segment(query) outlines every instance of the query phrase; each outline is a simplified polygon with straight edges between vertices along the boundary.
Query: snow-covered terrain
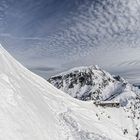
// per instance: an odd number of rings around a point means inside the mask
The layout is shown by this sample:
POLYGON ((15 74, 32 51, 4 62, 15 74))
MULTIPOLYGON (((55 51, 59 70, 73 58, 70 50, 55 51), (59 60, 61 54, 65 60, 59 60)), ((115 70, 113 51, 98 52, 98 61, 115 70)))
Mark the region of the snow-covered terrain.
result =
MULTIPOLYGON (((134 92, 130 92, 131 99, 127 99, 128 102, 126 106, 117 108, 115 107, 103 107, 94 105, 93 102, 84 102, 73 98, 61 91, 57 89, 42 78, 34 74, 25 68, 19 63, 0 45, 0 139, 3 140, 44 140, 140 140, 139 131, 140 126, 139 113, 139 100, 134 92)), ((125 95, 124 92, 121 96, 125 95)))
POLYGON ((137 116, 138 119, 140 115, 139 112, 134 110, 139 108, 139 96, 140 94, 139 89, 130 84, 121 77, 119 76, 113 76, 108 73, 97 66, 90 66, 88 67, 77 67, 65 72, 56 75, 47 80, 56 87, 61 90, 75 98, 85 101, 89 100, 93 100, 95 103, 100 104, 118 103, 128 111, 128 110, 133 112, 134 118, 137 116), (131 111, 130 107, 131 108, 133 109, 131 111), (138 98, 136 97, 138 94, 138 98), (136 104, 136 105, 133 104, 137 103, 136 104))

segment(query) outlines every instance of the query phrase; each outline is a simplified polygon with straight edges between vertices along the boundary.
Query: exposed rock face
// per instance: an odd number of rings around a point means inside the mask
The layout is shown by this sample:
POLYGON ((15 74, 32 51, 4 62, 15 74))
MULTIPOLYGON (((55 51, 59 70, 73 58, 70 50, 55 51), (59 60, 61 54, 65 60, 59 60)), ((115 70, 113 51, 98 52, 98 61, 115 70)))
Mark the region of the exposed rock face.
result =
POLYGON ((75 68, 66 72, 60 74, 55 76, 51 77, 48 81, 56 87, 69 94, 73 97, 78 99, 86 101, 87 100, 110 100, 112 99, 124 91, 124 90, 128 84, 128 83, 119 76, 112 76, 108 73, 101 69, 97 66, 91 66, 89 67, 83 67, 75 68))

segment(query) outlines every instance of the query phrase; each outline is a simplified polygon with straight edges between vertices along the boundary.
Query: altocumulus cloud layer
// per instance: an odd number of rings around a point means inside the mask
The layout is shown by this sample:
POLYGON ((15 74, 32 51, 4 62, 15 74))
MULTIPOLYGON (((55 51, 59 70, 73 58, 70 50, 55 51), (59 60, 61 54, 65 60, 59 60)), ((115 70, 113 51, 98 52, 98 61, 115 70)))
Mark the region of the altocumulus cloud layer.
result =
POLYGON ((39 0, 41 1, 29 0, 20 1, 14 0, 3 1, 1 8, 0 24, 1 30, 1 41, 10 52, 19 60, 34 71, 46 77, 48 74, 54 74, 59 71, 62 71, 71 67, 82 65, 88 65, 97 64, 110 71, 115 74, 120 74, 131 81, 137 83, 140 76, 139 70, 140 64, 140 38, 140 0, 70 0, 39 0))

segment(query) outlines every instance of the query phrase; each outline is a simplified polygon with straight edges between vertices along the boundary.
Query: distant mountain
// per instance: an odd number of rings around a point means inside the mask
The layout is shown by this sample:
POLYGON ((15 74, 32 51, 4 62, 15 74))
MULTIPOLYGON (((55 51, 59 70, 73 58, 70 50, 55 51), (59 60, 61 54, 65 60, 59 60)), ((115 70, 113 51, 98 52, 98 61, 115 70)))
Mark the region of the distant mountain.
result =
POLYGON ((107 72, 101 69, 97 66, 91 66, 89 67, 81 67, 75 68, 63 73, 51 77, 48 81, 56 87, 67 93, 73 97, 78 99, 86 101, 89 100, 98 100, 102 101, 109 100, 117 99, 117 97, 121 95, 124 92, 128 91, 133 92, 131 91, 135 88, 127 82, 122 78, 119 76, 113 76, 111 75, 107 72))

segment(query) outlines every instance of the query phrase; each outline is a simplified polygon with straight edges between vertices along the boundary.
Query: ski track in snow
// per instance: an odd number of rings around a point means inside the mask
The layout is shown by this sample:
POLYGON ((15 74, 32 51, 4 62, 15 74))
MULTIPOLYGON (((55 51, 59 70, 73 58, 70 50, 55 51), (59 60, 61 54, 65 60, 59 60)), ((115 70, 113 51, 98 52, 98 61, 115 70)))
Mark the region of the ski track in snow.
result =
POLYGON ((64 135, 66 138, 66 140, 104 140, 102 139, 107 140, 111 140, 107 138, 99 135, 92 132, 89 132, 84 130, 80 128, 80 126, 74 118, 71 113, 71 111, 69 108, 68 111, 61 113, 59 115, 60 119, 59 117, 59 124, 64 133, 64 135))

